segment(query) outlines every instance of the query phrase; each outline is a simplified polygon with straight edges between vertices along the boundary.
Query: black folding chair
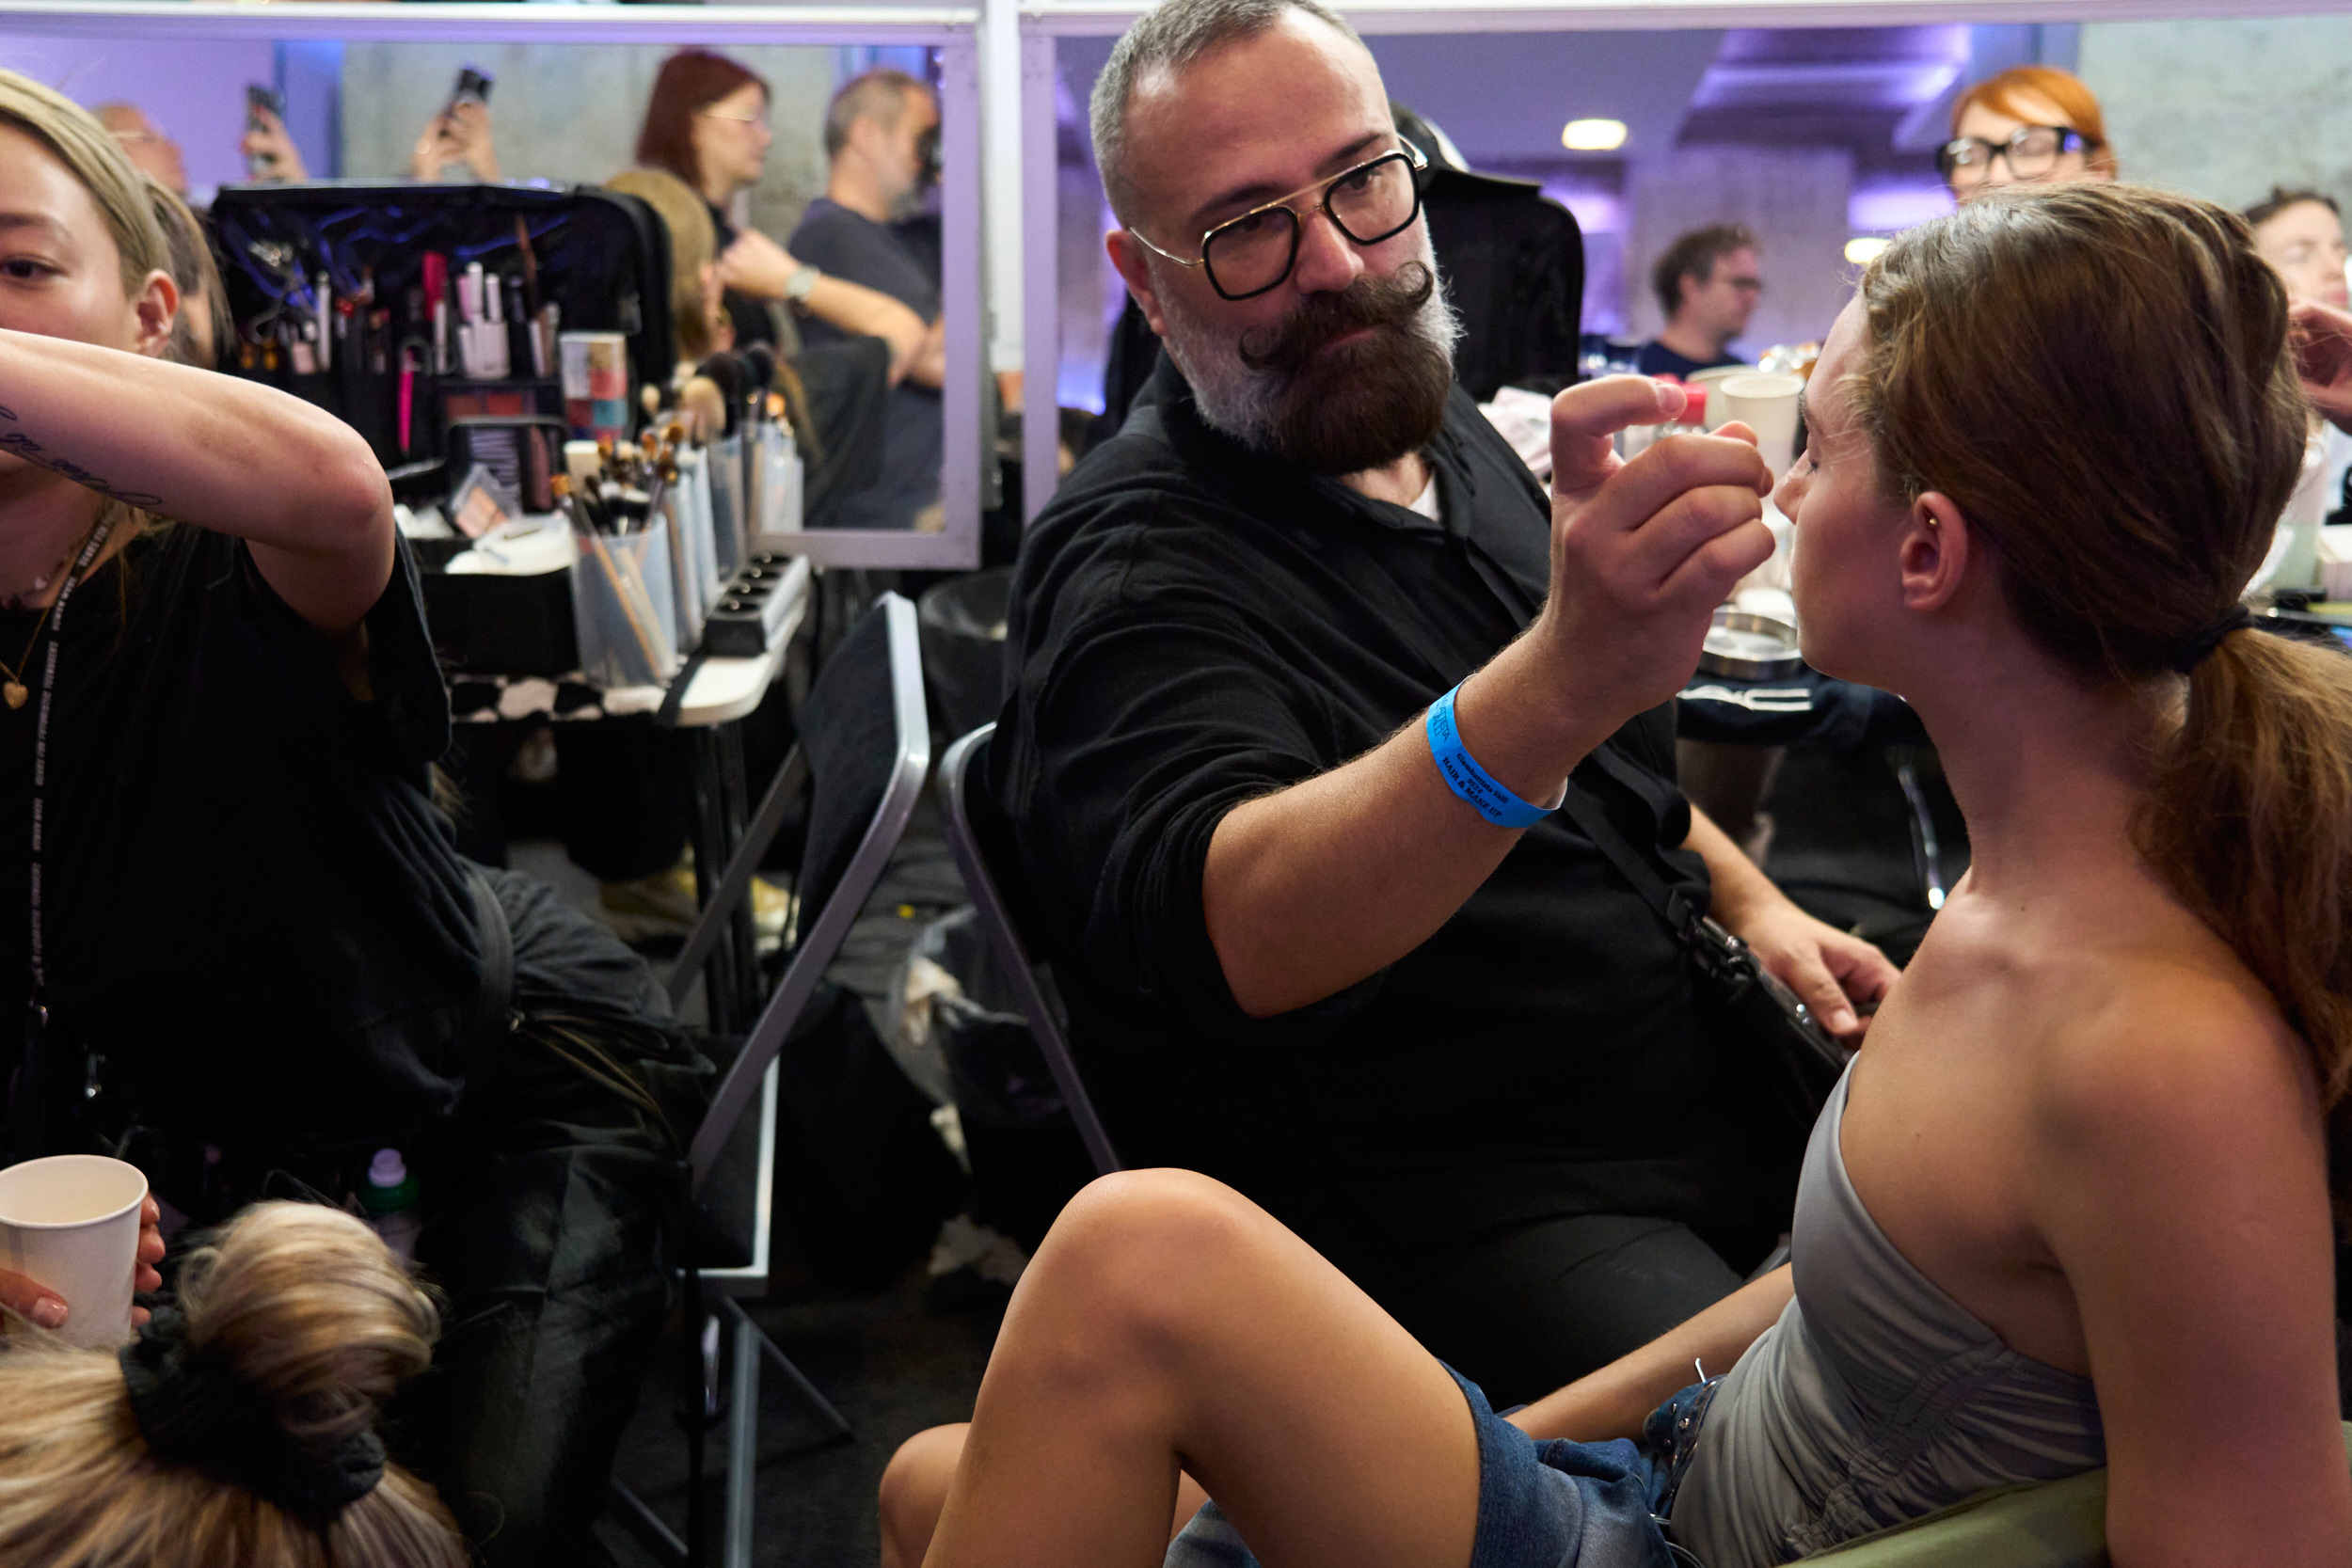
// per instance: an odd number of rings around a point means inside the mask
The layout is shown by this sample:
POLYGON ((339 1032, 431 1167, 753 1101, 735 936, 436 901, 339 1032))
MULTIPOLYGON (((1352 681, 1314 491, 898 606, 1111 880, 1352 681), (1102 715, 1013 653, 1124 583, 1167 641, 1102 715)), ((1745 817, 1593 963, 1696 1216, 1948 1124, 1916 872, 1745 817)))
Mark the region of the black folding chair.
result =
POLYGON ((1010 827, 992 799, 967 789, 967 780, 996 727, 992 721, 952 742, 942 759, 937 786, 946 841, 994 951, 1015 990, 1015 998, 1049 1067, 1088 1152, 1100 1174, 1123 1168, 1087 1091, 1070 1050, 1063 1022, 1040 984, 1007 892, 1023 900, 1024 892, 1010 841, 1010 827))
MULTIPOLYGON (((897 594, 885 594, 851 629, 818 673, 799 717, 800 735, 679 958, 671 984, 674 1000, 690 990, 720 926, 746 893, 754 871, 803 784, 811 785, 806 842, 796 887, 799 934, 784 974, 718 1085, 689 1151, 698 1212, 698 1279, 703 1298, 732 1334, 723 1559, 724 1568, 750 1568, 759 1377, 764 1356, 791 1381, 835 1440, 850 1435, 850 1424, 745 1313, 739 1302, 764 1295, 770 1284, 770 1247, 778 1122, 778 1055, 878 881, 912 815, 930 764, 930 741, 914 605, 897 594)), ((689 1549, 632 1493, 616 1481, 612 1491, 617 1517, 649 1550, 674 1563, 686 1560, 689 1549)))

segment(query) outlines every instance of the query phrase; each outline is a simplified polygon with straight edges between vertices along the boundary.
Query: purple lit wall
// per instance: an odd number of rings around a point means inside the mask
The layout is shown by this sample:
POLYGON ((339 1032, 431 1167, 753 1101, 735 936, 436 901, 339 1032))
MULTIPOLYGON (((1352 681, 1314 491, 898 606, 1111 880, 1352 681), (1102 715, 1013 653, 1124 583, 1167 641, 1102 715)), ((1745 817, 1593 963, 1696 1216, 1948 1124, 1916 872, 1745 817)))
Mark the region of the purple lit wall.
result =
POLYGON ((245 165, 236 146, 244 132, 247 83, 272 84, 276 78, 275 45, 265 41, 85 40, 0 35, 0 64, 53 87, 89 108, 117 99, 139 105, 156 125, 181 145, 193 193, 201 200, 214 186, 246 178, 245 165))

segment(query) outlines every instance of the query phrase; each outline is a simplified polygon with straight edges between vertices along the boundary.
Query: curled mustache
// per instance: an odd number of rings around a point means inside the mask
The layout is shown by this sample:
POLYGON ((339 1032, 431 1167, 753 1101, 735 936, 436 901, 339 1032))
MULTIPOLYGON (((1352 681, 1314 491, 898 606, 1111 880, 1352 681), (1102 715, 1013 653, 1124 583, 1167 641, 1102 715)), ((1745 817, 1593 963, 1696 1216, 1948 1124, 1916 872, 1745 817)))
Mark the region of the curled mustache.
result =
POLYGON ((1239 360, 1252 372, 1295 372, 1309 363, 1316 354, 1336 338, 1363 327, 1402 328, 1412 321, 1438 287, 1434 270, 1416 260, 1403 264, 1389 277, 1363 277, 1342 291, 1312 295, 1263 340, 1257 330, 1243 335, 1236 347, 1239 360))

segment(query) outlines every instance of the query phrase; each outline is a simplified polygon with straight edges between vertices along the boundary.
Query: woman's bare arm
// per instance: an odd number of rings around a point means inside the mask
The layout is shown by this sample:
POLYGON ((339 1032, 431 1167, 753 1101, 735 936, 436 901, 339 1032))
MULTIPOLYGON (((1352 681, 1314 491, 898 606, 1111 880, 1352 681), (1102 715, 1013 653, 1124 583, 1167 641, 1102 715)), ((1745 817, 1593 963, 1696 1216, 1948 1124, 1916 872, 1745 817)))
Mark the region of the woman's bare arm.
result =
POLYGON ((1792 1270, 1784 1264, 1642 1348, 1544 1398, 1507 1418, 1533 1436, 1590 1441, 1638 1437, 1649 1412, 1682 1388, 1700 1380, 1700 1367, 1708 1377, 1725 1373, 1756 1339, 1778 1319, 1793 1295, 1792 1270))
POLYGON ((94 490, 183 522, 246 539, 262 576, 291 607, 324 632, 337 636, 356 626, 380 595, 391 570, 394 538, 389 487, 370 448, 350 427, 309 404, 257 383, 65 340, 0 329, 0 448, 94 490))
POLYGON ((2081 1318, 2109 1455, 2108 1550, 2119 1568, 2261 1561, 2278 1567, 2352 1561, 2352 1482, 2339 1432, 2334 1356, 2332 1237, 2325 1174, 2325 1131, 2300 1045, 2267 1008, 2144 990, 2134 1006, 2070 1048, 2054 1073, 2031 1181, 2036 1222, 2063 1272, 2081 1318))

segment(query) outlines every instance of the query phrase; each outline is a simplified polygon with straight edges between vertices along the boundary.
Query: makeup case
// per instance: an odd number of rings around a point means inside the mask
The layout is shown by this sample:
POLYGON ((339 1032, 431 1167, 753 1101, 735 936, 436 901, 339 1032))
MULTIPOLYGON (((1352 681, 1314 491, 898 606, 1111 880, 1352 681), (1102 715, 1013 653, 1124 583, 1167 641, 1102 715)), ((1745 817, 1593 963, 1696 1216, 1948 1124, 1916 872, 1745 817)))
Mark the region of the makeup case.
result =
POLYGON ((388 469, 443 457, 449 422, 466 418, 565 417, 559 337, 565 332, 621 332, 628 341, 629 409, 647 375, 666 380, 675 363, 669 316, 669 243, 660 220, 641 199, 592 186, 419 185, 369 180, 223 186, 210 210, 237 341, 222 346, 223 369, 274 384, 341 417, 367 438, 388 469))
MULTIPOLYGON (((547 509, 546 477, 561 469, 561 445, 582 408, 567 407, 562 370, 564 334, 622 334, 627 351, 626 411, 632 420, 647 376, 666 379, 675 362, 670 318, 670 246, 660 218, 639 198, 592 186, 437 184, 341 181, 223 186, 210 211, 236 340, 222 347, 222 369, 277 386, 342 418, 367 439, 406 500, 445 504, 478 461, 486 461, 529 511, 547 509)), ((437 568, 467 542, 419 542, 427 611, 437 649, 449 667, 488 673, 552 675, 579 669, 568 573, 538 578, 445 574, 437 568)))

